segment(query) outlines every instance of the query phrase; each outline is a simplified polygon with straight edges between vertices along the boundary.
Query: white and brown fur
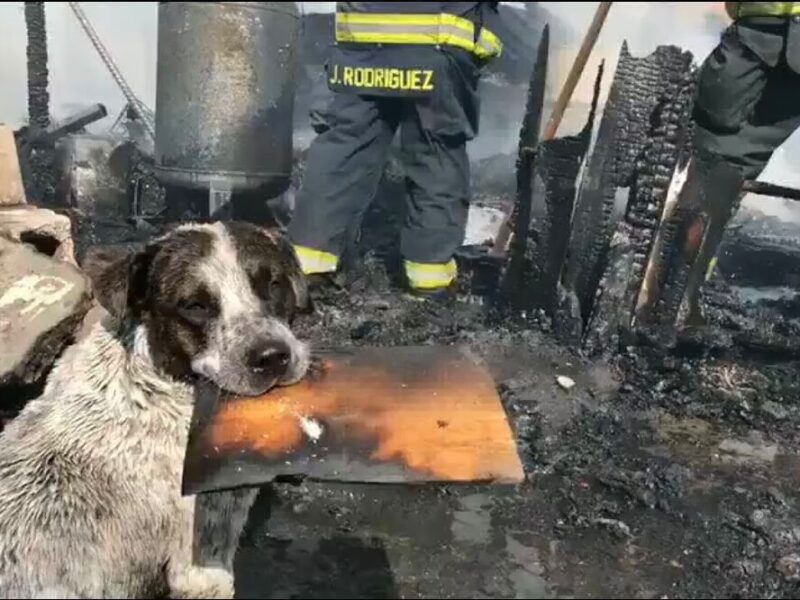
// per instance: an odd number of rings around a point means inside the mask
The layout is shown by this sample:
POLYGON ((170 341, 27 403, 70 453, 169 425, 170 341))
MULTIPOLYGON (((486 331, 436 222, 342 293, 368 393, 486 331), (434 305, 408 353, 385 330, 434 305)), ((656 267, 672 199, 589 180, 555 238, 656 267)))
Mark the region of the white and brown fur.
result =
POLYGON ((306 285, 290 245, 278 235, 247 224, 184 225, 137 252, 121 255, 107 263, 94 280, 96 295, 111 317, 96 325, 87 337, 68 349, 54 367, 42 396, 31 402, 0 436, 0 597, 98 598, 103 597, 233 597, 232 563, 239 536, 256 492, 248 490, 197 497, 181 497, 182 468, 193 403, 194 385, 201 377, 235 394, 250 395, 301 379, 308 366, 308 348, 288 328, 294 312, 308 308, 306 285))

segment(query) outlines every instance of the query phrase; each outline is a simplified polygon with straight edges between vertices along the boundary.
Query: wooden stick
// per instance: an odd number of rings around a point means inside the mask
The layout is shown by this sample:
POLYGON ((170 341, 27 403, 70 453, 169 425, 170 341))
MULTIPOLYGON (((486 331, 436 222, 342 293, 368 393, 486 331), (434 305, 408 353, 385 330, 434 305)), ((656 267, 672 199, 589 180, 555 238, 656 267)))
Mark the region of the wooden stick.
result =
POLYGON ((613 2, 600 2, 595 13, 593 20, 585 36, 571 69, 554 106, 550 117, 543 134, 542 141, 546 141, 555 138, 556 133, 577 84, 582 74, 591 52, 594 46, 613 2))
POLYGON ((800 201, 800 190, 765 182, 748 180, 744 184, 743 191, 754 194, 777 197, 796 201, 800 201))
MULTIPOLYGON (((590 54, 601 30, 611 6, 612 2, 600 2, 590 27, 585 36, 583 42, 549 118, 541 141, 546 141, 554 138, 568 104, 588 60, 590 54)), ((510 220, 513 214, 509 214, 501 226, 490 254, 494 256, 501 256, 505 254, 512 235, 510 220)))

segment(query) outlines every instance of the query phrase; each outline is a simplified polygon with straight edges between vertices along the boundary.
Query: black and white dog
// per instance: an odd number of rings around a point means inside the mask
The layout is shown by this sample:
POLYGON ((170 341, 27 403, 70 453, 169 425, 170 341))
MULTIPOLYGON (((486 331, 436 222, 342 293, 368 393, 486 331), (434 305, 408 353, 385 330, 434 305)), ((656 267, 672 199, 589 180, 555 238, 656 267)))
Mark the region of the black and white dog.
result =
POLYGON ((277 385, 289 385, 303 377, 309 365, 309 350, 290 330, 292 315, 309 307, 305 280, 290 244, 278 234, 242 223, 183 225, 149 244, 142 252, 127 254, 109 262, 94 279, 95 295, 112 317, 94 327, 89 335, 68 349, 53 369, 42 396, 31 402, 0 436, 0 597, 95 598, 169 596, 191 598, 233 597, 232 563, 238 540, 256 492, 248 490, 216 495, 209 499, 183 498, 180 492, 183 462, 193 403, 193 383, 201 378, 237 395, 257 395, 277 385), (202 519, 195 523, 195 503, 203 502, 202 519), (209 542, 200 548, 193 542, 199 535, 209 542))

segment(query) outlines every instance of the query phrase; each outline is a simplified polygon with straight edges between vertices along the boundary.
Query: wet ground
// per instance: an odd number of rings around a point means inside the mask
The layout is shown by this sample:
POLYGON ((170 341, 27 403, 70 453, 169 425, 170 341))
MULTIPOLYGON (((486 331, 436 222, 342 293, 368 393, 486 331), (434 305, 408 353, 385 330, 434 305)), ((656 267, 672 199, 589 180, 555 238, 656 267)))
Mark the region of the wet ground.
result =
POLYGON ((478 305, 463 303, 436 309, 389 292, 380 269, 370 269, 344 294, 318 302, 319 313, 301 327, 317 345, 462 343, 471 346, 490 366, 515 429, 529 481, 520 486, 365 486, 316 484, 282 485, 263 492, 253 511, 237 561, 237 593, 240 597, 299 598, 491 597, 496 598, 595 597, 796 597, 800 591, 800 472, 797 393, 800 382, 794 363, 777 359, 762 363, 739 356, 669 356, 640 350, 605 360, 586 360, 556 345, 537 323, 491 319, 478 305), (577 385, 567 393, 555 383, 557 374, 572 377, 577 385))

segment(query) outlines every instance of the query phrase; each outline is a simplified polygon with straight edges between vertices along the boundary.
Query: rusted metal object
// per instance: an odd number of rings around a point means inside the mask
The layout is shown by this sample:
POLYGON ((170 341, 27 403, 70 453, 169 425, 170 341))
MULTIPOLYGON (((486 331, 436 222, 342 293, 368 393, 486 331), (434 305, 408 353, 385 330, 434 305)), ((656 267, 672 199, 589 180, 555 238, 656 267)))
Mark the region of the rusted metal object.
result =
POLYGON ((455 347, 425 347, 362 348, 332 352, 323 356, 313 374, 296 386, 281 388, 257 398, 220 399, 214 394, 199 397, 185 461, 183 492, 188 494, 267 483, 279 477, 302 476, 317 480, 380 483, 418 482, 487 482, 512 484, 522 482, 524 475, 510 426, 489 372, 465 350, 455 347))

